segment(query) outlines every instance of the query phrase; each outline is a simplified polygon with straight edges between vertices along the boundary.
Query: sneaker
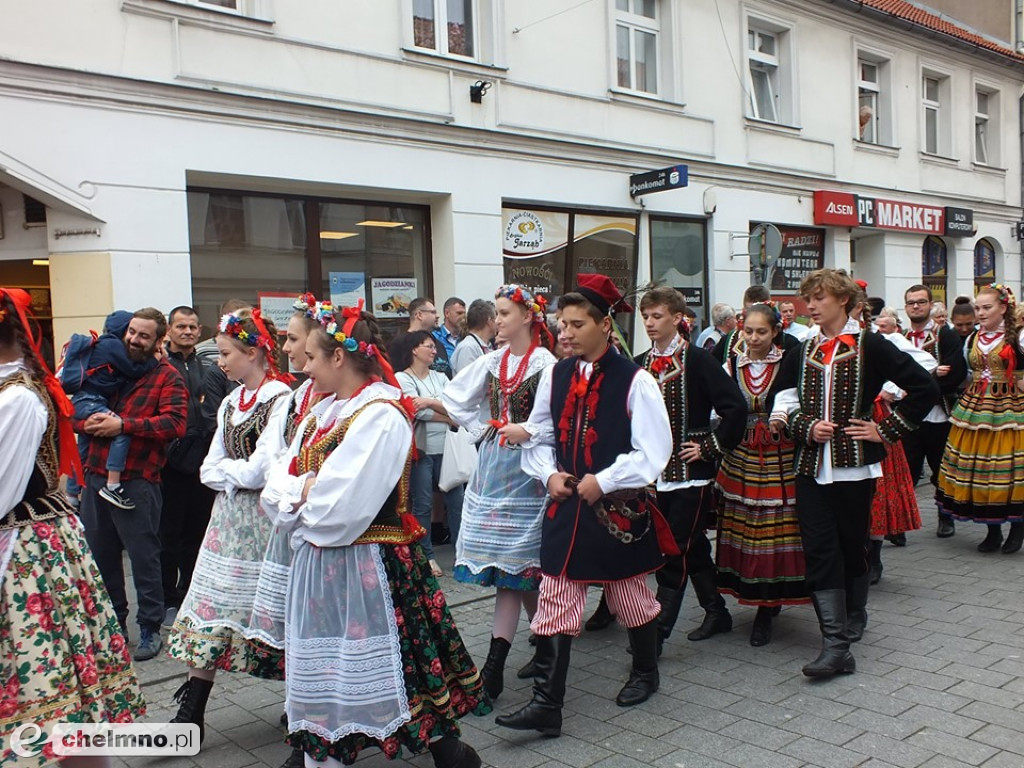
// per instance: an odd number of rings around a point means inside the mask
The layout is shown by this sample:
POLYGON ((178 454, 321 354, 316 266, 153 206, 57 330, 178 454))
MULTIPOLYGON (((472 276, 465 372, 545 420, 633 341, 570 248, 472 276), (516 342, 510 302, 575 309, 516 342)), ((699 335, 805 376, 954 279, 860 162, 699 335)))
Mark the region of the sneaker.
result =
POLYGON ((172 606, 166 609, 165 615, 162 626, 169 629, 172 628, 176 620, 178 612, 178 607, 172 606))
POLYGON ((140 641, 136 649, 133 657, 135 661, 144 661, 152 659, 159 653, 162 647, 162 639, 158 631, 155 631, 146 627, 140 627, 140 641))
POLYGON ((99 496, 111 504, 123 510, 134 510, 136 506, 133 500, 127 494, 123 485, 117 487, 112 489, 106 486, 102 487, 98 493, 99 496))

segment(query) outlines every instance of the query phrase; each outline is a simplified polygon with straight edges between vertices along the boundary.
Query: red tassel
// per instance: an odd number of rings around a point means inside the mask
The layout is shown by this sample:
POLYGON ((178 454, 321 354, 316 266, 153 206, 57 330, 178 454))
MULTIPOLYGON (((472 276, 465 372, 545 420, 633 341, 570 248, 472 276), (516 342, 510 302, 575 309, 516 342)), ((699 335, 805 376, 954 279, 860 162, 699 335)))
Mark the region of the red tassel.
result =
POLYGON ((292 457, 290 462, 288 471, 291 476, 298 477, 298 466, 297 457, 292 457))
POLYGON ((665 556, 680 556, 681 552, 672 533, 671 529, 667 521, 655 504, 650 504, 649 506, 657 537, 661 551, 665 556))
POLYGON ((596 430, 591 425, 587 432, 584 443, 584 454, 585 462, 589 467, 593 464, 591 448, 597 442, 598 438, 596 430))
POLYGON ((1015 368, 1016 358, 1014 351, 1010 345, 1004 343, 1004 345, 999 353, 999 357, 1003 359, 1006 365, 1006 373, 1007 377, 1012 379, 1015 368))
POLYGON ((556 513, 558 506, 558 502, 553 502, 549 507, 546 513, 547 519, 553 519, 556 513))

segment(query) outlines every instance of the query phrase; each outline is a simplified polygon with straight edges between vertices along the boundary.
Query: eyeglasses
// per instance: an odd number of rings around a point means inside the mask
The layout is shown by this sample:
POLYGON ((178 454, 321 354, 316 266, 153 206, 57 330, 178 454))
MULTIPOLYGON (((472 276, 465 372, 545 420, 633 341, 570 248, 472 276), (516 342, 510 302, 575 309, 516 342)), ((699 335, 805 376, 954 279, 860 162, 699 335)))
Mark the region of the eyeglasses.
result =
POLYGON ((924 299, 920 300, 907 300, 905 306, 921 306, 926 305, 931 303, 929 300, 924 299))

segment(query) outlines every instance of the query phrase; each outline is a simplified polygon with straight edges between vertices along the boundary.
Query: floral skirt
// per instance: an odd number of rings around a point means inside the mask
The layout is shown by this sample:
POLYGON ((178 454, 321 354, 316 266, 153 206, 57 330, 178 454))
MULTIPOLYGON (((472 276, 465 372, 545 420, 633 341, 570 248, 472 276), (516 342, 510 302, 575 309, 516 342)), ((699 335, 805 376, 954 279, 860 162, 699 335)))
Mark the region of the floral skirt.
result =
POLYGON ((886 455, 882 462, 883 479, 876 484, 871 511, 871 536, 880 537, 895 535, 914 530, 919 530, 922 526, 921 518, 914 487, 902 443, 898 442, 886 447, 886 455))
POLYGON ((253 611, 245 634, 248 644, 247 671, 256 678, 284 680, 285 668, 284 658, 286 597, 291 567, 292 553, 289 533, 275 527, 268 543, 256 588, 253 611))
POLYGON ((458 582, 488 587, 493 586, 497 588, 519 591, 535 591, 539 589, 542 572, 539 567, 526 568, 522 573, 510 573, 496 566, 486 567, 478 573, 474 573, 467 565, 457 565, 453 571, 453 576, 458 582))
POLYGON ((56 761, 51 744, 43 744, 57 722, 132 722, 146 711, 125 640, 76 516, 69 516, 0 532, 0 739, 0 765, 41 766, 56 761), (22 724, 36 724, 41 728, 39 754, 33 757, 17 757, 10 751, 11 735, 22 724))
MULTIPOLYGON (((388 734, 382 738, 354 731, 334 740, 290 723, 289 743, 319 761, 331 757, 348 765, 353 763, 364 748, 378 747, 389 760, 400 757, 404 748, 413 753, 426 752, 431 739, 459 734, 457 720, 467 714, 484 715, 491 711, 491 705, 483 690, 481 678, 463 643, 439 586, 420 545, 415 543, 408 545, 359 545, 379 547, 380 582, 390 594, 386 597, 393 606, 393 617, 388 617, 390 644, 396 652, 396 667, 400 672, 395 690, 404 692, 401 709, 405 711, 404 722, 388 729, 388 734)), ((348 625, 345 648, 354 654, 370 652, 358 639, 368 642, 366 626, 348 625)), ((305 558, 301 552, 296 552, 289 598, 298 599, 295 586, 304 580, 303 567, 319 554, 314 551, 305 558)), ((369 570, 364 573, 343 575, 349 584, 344 588, 353 599, 347 601, 348 606, 355 602, 354 581, 360 580, 371 587, 378 578, 369 570)), ((364 689, 321 694, 326 706, 333 706, 338 700, 367 694, 364 689)), ((325 580, 340 579, 337 571, 327 564, 325 580)), ((296 685, 298 673, 289 672, 289 685, 296 685)), ((359 712, 369 721, 377 717, 374 712, 359 712)), ((298 661, 289 654, 285 663, 290 665, 298 661)), ((325 669, 338 660, 324 659, 325 669)), ((289 649, 294 640, 290 622, 289 649)), ((289 690, 289 720, 293 697, 289 690)), ((345 727, 345 723, 331 723, 327 725, 345 727)), ((291 604, 289 615, 297 608, 291 604)), ((355 677, 358 669, 348 671, 355 677)))

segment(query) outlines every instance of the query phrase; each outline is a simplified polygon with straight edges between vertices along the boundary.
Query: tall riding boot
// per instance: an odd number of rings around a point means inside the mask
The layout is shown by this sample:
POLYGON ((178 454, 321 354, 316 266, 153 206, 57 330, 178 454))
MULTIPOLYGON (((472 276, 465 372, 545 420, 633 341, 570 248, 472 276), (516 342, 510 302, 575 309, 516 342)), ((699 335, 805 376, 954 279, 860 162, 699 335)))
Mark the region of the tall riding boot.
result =
POLYGON ((1024 522, 1016 522, 1010 524, 1010 531, 1002 547, 1002 553, 1007 554, 1011 554, 1019 551, 1024 543, 1024 522))
POLYGON ((883 566, 881 558, 882 540, 870 540, 869 545, 869 575, 870 585, 875 585, 880 581, 883 570, 883 566))
POLYGON ((656 598, 661 606, 661 612, 657 619, 658 634, 657 639, 657 656, 661 656, 664 643, 670 636, 677 621, 685 593, 686 581, 684 580, 682 587, 677 590, 661 586, 657 588, 656 598))
POLYGON ((479 768, 482 764, 481 759, 474 749, 455 736, 448 736, 428 744, 436 768, 479 768))
POLYGON ((772 619, 777 613, 777 607, 759 606, 752 624, 751 633, 749 641, 750 645, 754 647, 759 647, 769 644, 772 638, 772 619))
POLYGON ((868 614, 866 607, 868 601, 870 574, 863 575, 847 580, 846 600, 847 634, 851 643, 859 641, 862 637, 867 625, 868 614))
POLYGON ((658 643, 659 633, 658 620, 655 619, 645 624, 628 630, 633 661, 629 679, 616 698, 616 704, 623 707, 636 705, 649 699, 658 689, 660 682, 658 667, 658 643))
POLYGON ((822 638, 822 647, 817 659, 803 667, 802 672, 806 677, 829 677, 839 673, 853 673, 856 667, 855 660, 850 651, 850 643, 846 626, 846 592, 842 589, 831 589, 814 592, 811 596, 818 619, 822 638))
POLYGON ((1000 524, 988 524, 988 531, 985 539, 977 546, 977 550, 982 553, 992 553, 998 551, 1003 543, 1003 537, 1000 524))
POLYGON ((584 626, 587 631, 595 631, 604 629, 616 619, 608 607, 605 595, 602 590, 602 595, 595 613, 586 621, 584 626))
POLYGON ((538 674, 535 679, 532 701, 515 713, 500 716, 495 719, 496 724, 516 730, 536 730, 547 736, 560 736, 562 723, 562 712, 571 647, 573 639, 571 635, 560 634, 552 636, 538 636, 537 651, 535 659, 538 674))
POLYGON ((700 627, 690 632, 687 636, 690 641, 698 641, 707 639, 717 634, 731 632, 733 624, 731 616, 722 597, 717 590, 717 574, 715 568, 710 568, 690 576, 690 581, 700 604, 706 613, 705 617, 700 627))
POLYGON ((190 676, 177 690, 173 697, 173 701, 180 704, 176 714, 169 722, 174 723, 189 723, 196 724, 199 728, 200 744, 205 734, 204 718, 206 705, 213 687, 213 682, 190 676))
POLYGON ((511 646, 510 642, 502 638, 492 637, 488 654, 482 669, 481 674, 484 689, 492 700, 496 700, 503 691, 503 677, 506 660, 511 646))

